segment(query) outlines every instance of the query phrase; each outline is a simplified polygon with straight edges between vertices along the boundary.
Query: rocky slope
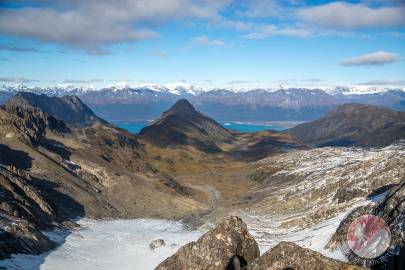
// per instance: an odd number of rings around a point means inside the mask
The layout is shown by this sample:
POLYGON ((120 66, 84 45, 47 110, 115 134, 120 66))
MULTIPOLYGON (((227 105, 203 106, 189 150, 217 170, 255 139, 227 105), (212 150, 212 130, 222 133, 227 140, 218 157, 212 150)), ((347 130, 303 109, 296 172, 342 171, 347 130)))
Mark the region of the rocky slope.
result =
POLYGON ((28 110, 32 108, 39 108, 41 111, 67 123, 85 126, 86 125, 90 125, 98 121, 100 122, 107 123, 95 115, 90 108, 86 105, 76 96, 50 97, 43 94, 42 95, 38 95, 28 92, 19 92, 4 105, 5 110, 10 112, 15 111, 19 108, 19 110, 28 110))
MULTIPOLYGON (((198 200, 199 193, 194 194, 193 190, 178 183, 165 174, 165 168, 171 165, 169 160, 155 160, 155 156, 146 152, 144 146, 140 144, 137 138, 127 132, 98 120, 90 125, 86 120, 86 127, 77 128, 76 123, 70 124, 63 122, 20 98, 18 102, 12 101, 0 110, 0 185, 1 189, 0 200, 0 218, 2 231, 0 244, 3 248, 2 257, 15 252, 32 253, 36 254, 54 246, 40 231, 52 227, 67 227, 66 222, 79 216, 98 218, 108 218, 151 217, 156 216, 169 218, 187 216, 193 211, 204 207, 204 202, 198 200)), ((84 111, 77 119, 85 119, 88 114, 84 111)), ((63 99, 47 105, 64 103, 63 99)))
POLYGON ((356 104, 347 104, 338 107, 319 120, 301 124, 288 130, 287 132, 304 142, 312 145, 321 146, 367 146, 365 147, 385 146, 389 145, 401 139, 405 139, 405 113, 403 112, 389 110, 378 107, 356 104))

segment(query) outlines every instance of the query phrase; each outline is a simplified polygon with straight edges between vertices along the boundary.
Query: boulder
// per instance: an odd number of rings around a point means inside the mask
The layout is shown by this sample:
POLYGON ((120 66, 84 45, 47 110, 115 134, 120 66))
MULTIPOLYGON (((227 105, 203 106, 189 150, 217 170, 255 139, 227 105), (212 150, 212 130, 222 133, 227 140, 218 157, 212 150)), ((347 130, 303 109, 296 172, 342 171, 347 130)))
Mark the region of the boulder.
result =
POLYGON ((149 245, 150 249, 154 250, 158 248, 162 247, 166 245, 165 241, 162 239, 155 239, 157 240, 153 240, 149 245))
POLYGON ((176 270, 180 269, 187 270, 204 270, 208 269, 213 270, 238 269, 242 269, 259 257, 260 253, 257 243, 247 230, 247 225, 238 217, 233 216, 222 221, 219 225, 202 236, 198 241, 190 243, 182 247, 172 256, 167 259, 157 266, 156 270, 176 270))
POLYGON ((247 268, 247 270, 327 270, 349 270, 366 269, 360 267, 351 265, 334 259, 328 258, 317 252, 309 249, 303 248, 293 243, 287 242, 282 242, 275 246, 251 263, 247 268))

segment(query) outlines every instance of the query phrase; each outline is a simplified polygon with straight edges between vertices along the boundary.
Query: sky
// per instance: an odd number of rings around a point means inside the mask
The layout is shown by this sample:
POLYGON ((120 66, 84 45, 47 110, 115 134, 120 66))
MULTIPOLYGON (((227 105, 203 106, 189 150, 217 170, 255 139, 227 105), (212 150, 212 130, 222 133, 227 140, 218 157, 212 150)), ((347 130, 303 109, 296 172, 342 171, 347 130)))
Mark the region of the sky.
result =
POLYGON ((0 84, 22 84, 43 86, 70 85, 100 88, 116 84, 135 85, 152 83, 165 84, 179 81, 205 87, 244 88, 306 87, 310 88, 339 86, 405 88, 405 0, 312 1, 290 0, 133 0, 32 0, 0 0, 0 84))

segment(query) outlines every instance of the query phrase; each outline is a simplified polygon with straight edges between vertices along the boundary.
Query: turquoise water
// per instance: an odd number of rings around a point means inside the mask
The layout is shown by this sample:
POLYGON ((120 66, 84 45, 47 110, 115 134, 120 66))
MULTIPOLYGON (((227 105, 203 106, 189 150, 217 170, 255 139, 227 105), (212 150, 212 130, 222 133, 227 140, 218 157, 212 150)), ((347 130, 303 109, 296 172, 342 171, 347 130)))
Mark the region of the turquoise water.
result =
POLYGON ((140 122, 118 122, 114 123, 115 125, 128 131, 135 134, 139 133, 143 127, 147 126, 151 123, 146 121, 142 121, 140 122))
POLYGON ((254 123, 234 122, 224 122, 226 123, 221 123, 225 128, 234 130, 242 132, 257 132, 265 130, 269 130, 282 131, 288 128, 289 127, 278 124, 273 124, 267 123, 269 124, 259 123, 254 123))
MULTIPOLYGON (((297 122, 282 122, 256 123, 234 122, 220 122, 220 124, 226 128, 242 132, 256 132, 265 130, 269 130, 282 131, 298 124, 297 122)), ((146 121, 141 121, 137 122, 119 122, 113 123, 119 127, 125 129, 132 133, 136 134, 140 132, 142 128, 150 124, 150 122, 146 121)))

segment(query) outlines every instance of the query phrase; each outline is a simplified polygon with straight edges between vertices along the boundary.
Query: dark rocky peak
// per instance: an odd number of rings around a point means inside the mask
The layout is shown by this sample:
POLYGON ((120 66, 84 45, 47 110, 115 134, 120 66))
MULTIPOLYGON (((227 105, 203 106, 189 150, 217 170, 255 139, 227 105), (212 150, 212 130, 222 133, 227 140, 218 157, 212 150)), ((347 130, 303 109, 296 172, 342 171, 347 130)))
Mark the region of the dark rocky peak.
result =
POLYGON ((179 145, 188 146, 192 146, 200 150, 207 152, 214 152, 221 151, 217 144, 218 144, 231 140, 233 135, 214 120, 196 111, 194 107, 185 99, 181 99, 174 104, 170 109, 162 114, 162 116, 151 125, 142 129, 140 133, 141 137, 157 145, 167 147, 179 145))
POLYGON ((167 111, 163 113, 162 117, 165 117, 170 115, 174 115, 180 118, 185 119, 192 119, 198 113, 191 103, 188 100, 184 99, 180 99, 167 111))
POLYGON ((90 108, 81 101, 78 97, 74 96, 54 97, 50 97, 43 94, 39 95, 29 92, 19 92, 4 105, 4 108, 8 111, 16 111, 16 108, 21 108, 24 110, 36 108, 48 114, 69 124, 78 125, 89 125, 95 122, 105 122, 105 121, 97 117, 90 108))

